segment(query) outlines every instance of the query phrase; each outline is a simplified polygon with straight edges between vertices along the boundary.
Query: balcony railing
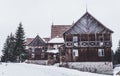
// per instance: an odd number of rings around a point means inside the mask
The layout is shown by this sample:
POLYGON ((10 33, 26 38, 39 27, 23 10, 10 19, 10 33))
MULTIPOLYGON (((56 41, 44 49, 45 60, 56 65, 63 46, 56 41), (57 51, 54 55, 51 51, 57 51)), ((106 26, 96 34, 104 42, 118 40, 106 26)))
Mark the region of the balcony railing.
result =
POLYGON ((66 41, 65 43, 66 47, 111 47, 112 45, 111 41, 103 41, 105 42, 97 41, 82 41, 78 42, 66 41))

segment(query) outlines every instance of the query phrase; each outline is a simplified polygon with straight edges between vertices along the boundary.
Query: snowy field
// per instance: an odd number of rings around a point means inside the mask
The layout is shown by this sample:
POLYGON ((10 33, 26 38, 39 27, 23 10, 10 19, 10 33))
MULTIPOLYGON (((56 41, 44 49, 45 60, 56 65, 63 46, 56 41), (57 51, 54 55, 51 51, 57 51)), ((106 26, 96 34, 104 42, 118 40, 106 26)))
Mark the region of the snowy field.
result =
MULTIPOLYGON (((112 62, 69 62, 67 63, 69 68, 76 69, 82 71, 95 73, 104 74, 112 75, 113 73, 113 67, 112 62)), ((55 64, 55 66, 58 66, 60 64, 55 64)))
POLYGON ((107 75, 97 74, 85 72, 82 72, 75 70, 64 68, 52 66, 48 66, 38 65, 33 64, 19 63, 3 63, 1 64, 0 65, 0 76, 109 76, 107 75))

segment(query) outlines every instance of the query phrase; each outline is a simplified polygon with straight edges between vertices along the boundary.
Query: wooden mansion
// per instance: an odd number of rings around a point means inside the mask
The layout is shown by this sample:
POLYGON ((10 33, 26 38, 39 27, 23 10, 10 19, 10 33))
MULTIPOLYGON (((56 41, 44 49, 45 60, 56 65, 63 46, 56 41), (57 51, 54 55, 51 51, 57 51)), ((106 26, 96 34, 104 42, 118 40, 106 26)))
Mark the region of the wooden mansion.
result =
POLYGON ((28 50, 29 54, 29 59, 32 60, 43 60, 50 59, 48 58, 54 59, 57 61, 61 60, 62 56, 64 59, 62 60, 73 62, 73 61, 78 62, 83 62, 90 61, 88 62, 97 61, 111 61, 112 59, 112 48, 111 50, 112 44, 112 33, 114 32, 105 26, 95 18, 88 12, 86 12, 78 21, 71 25, 52 25, 51 28, 51 37, 49 38, 45 38, 43 39, 38 36, 38 35, 34 38, 27 38, 26 40, 27 44, 26 45, 26 49, 28 50), (61 40, 58 40, 59 39, 61 40))

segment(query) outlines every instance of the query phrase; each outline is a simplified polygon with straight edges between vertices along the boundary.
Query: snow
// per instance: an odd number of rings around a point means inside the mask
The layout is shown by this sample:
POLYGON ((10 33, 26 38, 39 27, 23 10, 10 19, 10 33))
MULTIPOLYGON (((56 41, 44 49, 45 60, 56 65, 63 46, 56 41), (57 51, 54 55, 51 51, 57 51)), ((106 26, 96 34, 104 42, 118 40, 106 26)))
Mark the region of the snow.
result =
POLYGON ((47 43, 64 43, 64 39, 63 38, 59 38, 57 37, 52 39, 47 43))
MULTIPOLYGON (((114 73, 114 76, 117 76, 117 73, 120 72, 120 64, 117 65, 116 64, 113 72, 114 73)), ((120 76, 119 74, 118 76, 120 76)), ((120 73, 119 73, 120 74, 120 73)))
MULTIPOLYGON (((113 73, 113 67, 112 62, 67 62, 69 68, 76 69, 82 71, 91 72, 103 74, 108 74, 112 75, 113 73)), ((58 66, 60 64, 55 64, 55 66, 58 66)))
POLYGON ((55 53, 55 54, 59 52, 59 50, 57 49, 53 49, 55 50, 47 50, 48 53, 55 53))
POLYGON ((90 73, 86 72, 82 72, 75 70, 64 68, 60 67, 50 66, 37 65, 33 64, 19 63, 4 63, 0 64, 0 76, 104 76, 106 75, 98 74, 90 73))
POLYGON ((46 65, 47 64, 47 60, 26 60, 25 63, 29 63, 42 65, 46 65))

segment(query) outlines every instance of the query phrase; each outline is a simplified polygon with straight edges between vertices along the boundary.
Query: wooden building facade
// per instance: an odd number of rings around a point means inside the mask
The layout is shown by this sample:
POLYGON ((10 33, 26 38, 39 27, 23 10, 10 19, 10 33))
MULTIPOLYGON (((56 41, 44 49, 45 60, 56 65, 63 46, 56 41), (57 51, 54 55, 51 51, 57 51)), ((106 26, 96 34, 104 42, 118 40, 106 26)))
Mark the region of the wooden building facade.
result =
POLYGON ((112 56, 111 58, 112 51, 111 46, 112 48, 112 39, 111 34, 114 32, 106 27, 91 15, 90 13, 86 12, 72 27, 63 34, 65 42, 65 51, 64 49, 65 53, 66 61, 111 61, 112 56))
POLYGON ((29 60, 42 60, 47 59, 46 55, 45 51, 46 53, 46 44, 38 35, 34 38, 33 38, 31 42, 26 46, 29 53, 29 60))

